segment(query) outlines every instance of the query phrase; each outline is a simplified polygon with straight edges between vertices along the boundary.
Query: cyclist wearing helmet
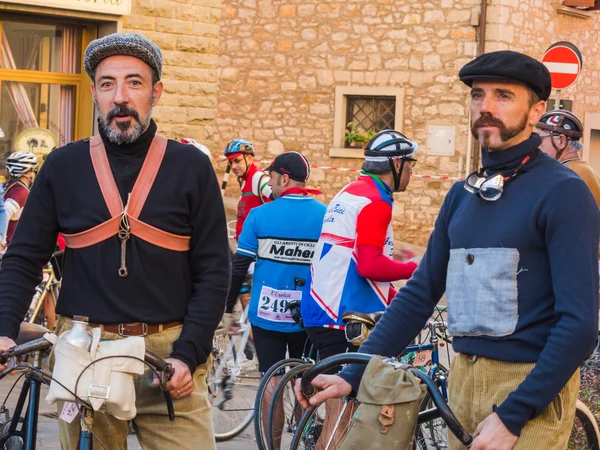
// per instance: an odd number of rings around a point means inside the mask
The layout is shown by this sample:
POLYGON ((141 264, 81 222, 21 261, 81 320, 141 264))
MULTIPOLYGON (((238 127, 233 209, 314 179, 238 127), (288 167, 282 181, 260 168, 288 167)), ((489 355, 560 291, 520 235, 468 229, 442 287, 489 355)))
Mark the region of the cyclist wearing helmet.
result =
POLYGON ((542 143, 539 148, 545 153, 554 158, 562 164, 567 166, 580 176, 588 186, 600 208, 600 178, 590 165, 581 159, 580 152, 583 147, 582 143, 579 141, 583 133, 583 125, 576 115, 566 110, 555 110, 544 113, 537 126, 537 132, 542 138, 542 143))
POLYGON ((236 176, 240 185, 241 191, 241 197, 238 203, 235 239, 237 241, 242 231, 243 224, 251 209, 272 200, 272 193, 268 175, 262 171, 253 163, 254 150, 252 142, 241 139, 235 139, 227 144, 225 148, 224 154, 232 171, 236 176))
POLYGON ((342 189, 329 203, 311 267, 312 280, 309 295, 301 302, 302 316, 311 341, 317 346, 321 359, 344 352, 352 347, 346 340, 342 318, 343 313, 349 310, 356 310, 367 313, 385 310, 395 293, 390 284, 391 281, 410 278, 417 266, 415 262, 399 262, 392 259, 394 242, 392 222, 393 193, 405 191, 409 183, 412 168, 416 161, 413 157, 418 146, 397 130, 384 130, 375 135, 365 147, 365 159, 360 177, 342 189))
POLYGON ((38 165, 37 157, 33 153, 25 151, 21 151, 10 154, 7 159, 6 164, 6 169, 10 175, 10 178, 6 184, 4 193, 5 211, 6 218, 8 219, 4 229, 0 231, 0 236, 6 236, 6 246, 10 243, 29 194, 33 182, 37 173, 38 165))

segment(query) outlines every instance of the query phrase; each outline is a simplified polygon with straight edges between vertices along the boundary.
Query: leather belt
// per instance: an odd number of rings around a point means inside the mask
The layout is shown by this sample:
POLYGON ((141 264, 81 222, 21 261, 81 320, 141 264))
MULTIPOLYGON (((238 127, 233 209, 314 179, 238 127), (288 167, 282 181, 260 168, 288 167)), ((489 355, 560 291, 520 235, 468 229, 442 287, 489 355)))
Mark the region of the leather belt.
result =
POLYGON ((132 323, 108 324, 99 324, 91 323, 88 325, 92 328, 99 327, 103 331, 117 334, 124 337, 133 336, 144 336, 159 333, 163 331, 184 324, 180 321, 173 321, 168 323, 162 324, 132 323))

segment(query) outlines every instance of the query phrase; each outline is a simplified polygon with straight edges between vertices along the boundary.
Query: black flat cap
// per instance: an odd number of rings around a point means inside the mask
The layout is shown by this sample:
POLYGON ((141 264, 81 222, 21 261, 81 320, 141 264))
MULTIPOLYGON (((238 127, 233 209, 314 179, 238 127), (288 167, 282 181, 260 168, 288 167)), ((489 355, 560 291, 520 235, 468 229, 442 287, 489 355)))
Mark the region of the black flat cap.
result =
POLYGON ((524 54, 512 51, 497 51, 481 55, 472 61, 466 64, 459 72, 459 78, 462 82, 471 87, 474 80, 493 79, 515 81, 525 84, 531 89, 543 100, 547 100, 551 92, 551 79, 549 71, 542 63, 535 59, 524 54))

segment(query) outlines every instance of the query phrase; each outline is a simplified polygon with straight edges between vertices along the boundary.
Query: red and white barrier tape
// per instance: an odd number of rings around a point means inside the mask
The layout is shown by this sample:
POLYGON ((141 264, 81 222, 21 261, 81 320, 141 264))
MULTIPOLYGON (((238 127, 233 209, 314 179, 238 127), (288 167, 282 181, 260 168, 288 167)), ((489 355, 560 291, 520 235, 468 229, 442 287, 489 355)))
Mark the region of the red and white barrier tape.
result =
MULTIPOLYGON (((456 177, 452 177, 444 175, 440 176, 436 175, 422 175, 413 173, 411 176, 416 178, 438 180, 450 180, 454 181, 461 180, 464 178, 456 177)), ((311 169, 323 170, 356 173, 361 173, 361 169, 339 168, 327 166, 324 166, 310 165, 311 169)), ((225 160, 226 158, 220 155, 213 155, 214 158, 220 160, 225 160)), ((254 157, 253 161, 258 162, 264 161, 254 157)))

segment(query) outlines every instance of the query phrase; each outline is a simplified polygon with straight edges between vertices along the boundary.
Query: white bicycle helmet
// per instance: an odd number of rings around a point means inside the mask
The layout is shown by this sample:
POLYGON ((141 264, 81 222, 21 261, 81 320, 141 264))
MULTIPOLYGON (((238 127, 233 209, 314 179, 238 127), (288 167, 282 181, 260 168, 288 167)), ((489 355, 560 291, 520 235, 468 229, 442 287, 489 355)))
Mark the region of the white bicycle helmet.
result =
POLYGON ((37 170, 39 164, 36 155, 27 151, 18 151, 9 155, 6 161, 6 169, 13 178, 18 178, 33 170, 37 170))
POLYGON ((393 175, 394 185, 393 191, 396 192, 399 187, 404 165, 406 161, 417 161, 413 157, 417 150, 418 146, 417 142, 411 141, 403 134, 395 130, 387 129, 379 132, 367 143, 364 149, 365 160, 377 162, 388 161, 393 175), (394 159, 401 159, 400 169, 396 172, 393 162, 394 159))
POLYGON ((194 146, 206 155, 208 156, 212 163, 212 156, 210 150, 204 145, 198 142, 191 138, 182 138, 179 142, 186 144, 190 144, 194 146))

